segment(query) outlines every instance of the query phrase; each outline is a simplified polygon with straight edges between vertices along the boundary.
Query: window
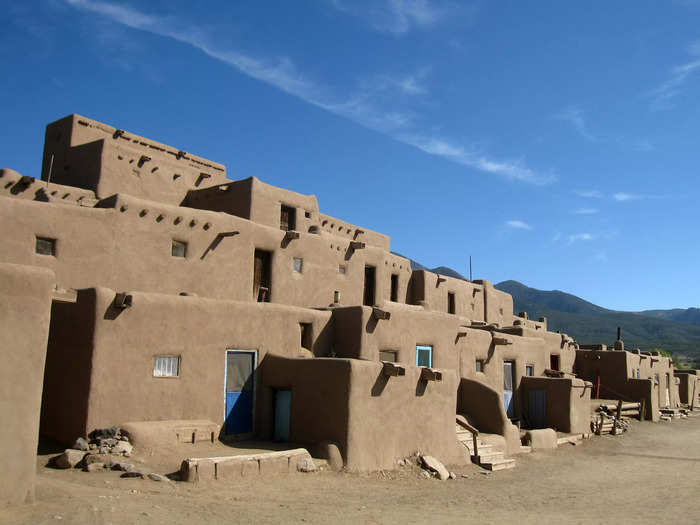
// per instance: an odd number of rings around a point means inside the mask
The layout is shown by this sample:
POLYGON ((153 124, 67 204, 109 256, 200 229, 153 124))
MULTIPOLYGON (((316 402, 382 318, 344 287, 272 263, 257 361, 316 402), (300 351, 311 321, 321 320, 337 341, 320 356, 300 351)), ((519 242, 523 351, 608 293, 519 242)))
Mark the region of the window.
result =
POLYGON ((380 350, 379 353, 379 357, 380 361, 393 362, 393 363, 397 362, 397 351, 389 350, 380 350))
POLYGON ((532 365, 526 365, 525 370, 525 375, 529 377, 534 376, 534 366, 532 365))
POLYGON ((640 369, 637 369, 636 372, 636 378, 639 379, 640 379, 640 369))
POLYGON ((284 205, 281 205, 280 224, 280 229, 284 231, 290 231, 295 230, 296 224, 296 209, 292 207, 284 205))
POLYGON ((339 274, 344 275, 346 274, 346 266, 342 265, 339 265, 339 274))
POLYGON ((363 295, 363 304, 369 306, 374 306, 375 302, 375 267, 371 266, 365 266, 364 292, 363 295))
POLYGON ((418 345, 416 348, 416 366, 425 367, 432 368, 432 346, 418 345))
POLYGON ((312 335, 312 323, 300 323, 300 327, 301 341, 300 340, 301 347, 311 351, 312 345, 313 340, 312 335))
POLYGON ((35 253, 44 255, 56 256, 56 241, 55 239, 40 237, 36 237, 35 253))
POLYGON ((483 372, 484 368, 484 360, 480 359, 477 359, 475 363, 475 368, 476 372, 483 372))
POLYGON ((173 257, 177 257, 184 258, 186 257, 187 247, 187 243, 181 241, 173 240, 172 243, 171 253, 173 257))
POLYGON ((305 218, 311 218, 311 212, 309 211, 305 211, 305 218))
POLYGON ((560 369, 560 359, 559 355, 555 354, 551 354, 550 357, 550 369, 555 371, 559 371, 560 369))
POLYGON ((392 274, 391 277, 391 292, 390 299, 393 303, 398 301, 398 294, 399 278, 398 274, 392 274))
POLYGON ((303 265, 303 259, 301 258, 294 258, 293 261, 293 271, 297 273, 302 273, 303 265))
POLYGON ((270 302, 271 292, 271 265, 272 253, 268 251, 256 249, 254 253, 253 284, 253 298, 258 302, 270 302))
POLYGON ((447 295, 448 301, 447 310, 449 314, 455 314, 456 310, 455 309, 455 294, 452 292, 448 292, 448 297, 447 295))
POLYGON ((179 377, 180 361, 180 356, 156 356, 154 360, 153 377, 179 377))

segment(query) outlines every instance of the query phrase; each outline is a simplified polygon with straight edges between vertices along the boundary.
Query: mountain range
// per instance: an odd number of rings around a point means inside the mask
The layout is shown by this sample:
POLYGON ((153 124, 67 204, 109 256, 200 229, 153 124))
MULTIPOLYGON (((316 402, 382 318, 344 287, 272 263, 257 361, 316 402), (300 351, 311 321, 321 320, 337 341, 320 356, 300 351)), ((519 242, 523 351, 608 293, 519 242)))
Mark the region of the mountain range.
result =
MULTIPOLYGON (((657 310, 648 310, 640 312, 629 312, 612 310, 596 305, 574 295, 559 290, 547 291, 531 288, 517 281, 509 280, 494 284, 495 288, 513 295, 515 313, 526 311, 531 319, 547 317, 549 330, 567 333, 581 344, 605 344, 612 346, 616 338, 617 327, 621 327, 623 340, 627 348, 639 348, 643 350, 659 349, 671 352, 678 364, 700 368, 700 308, 657 310)), ((423 269, 451 277, 466 280, 460 273, 446 266, 441 266, 431 269, 411 260, 412 269, 423 269)))

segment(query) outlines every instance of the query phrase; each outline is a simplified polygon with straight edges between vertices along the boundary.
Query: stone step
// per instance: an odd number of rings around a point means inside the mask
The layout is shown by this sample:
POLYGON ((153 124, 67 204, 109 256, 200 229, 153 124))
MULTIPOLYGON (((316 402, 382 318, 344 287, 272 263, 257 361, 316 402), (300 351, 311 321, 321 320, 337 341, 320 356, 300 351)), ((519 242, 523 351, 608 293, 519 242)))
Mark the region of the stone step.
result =
POLYGON ((527 446, 521 445, 520 448, 519 453, 522 454, 530 453, 532 452, 532 448, 531 446, 527 446))
POLYGON ((515 467, 516 463, 514 459, 504 459, 496 461, 490 463, 480 463, 481 467, 491 471, 496 471, 501 470, 510 469, 515 467))
POLYGON ((495 463, 505 459, 504 453, 500 452, 491 452, 493 453, 481 454, 481 453, 477 456, 472 456, 472 461, 481 465, 486 464, 495 463))

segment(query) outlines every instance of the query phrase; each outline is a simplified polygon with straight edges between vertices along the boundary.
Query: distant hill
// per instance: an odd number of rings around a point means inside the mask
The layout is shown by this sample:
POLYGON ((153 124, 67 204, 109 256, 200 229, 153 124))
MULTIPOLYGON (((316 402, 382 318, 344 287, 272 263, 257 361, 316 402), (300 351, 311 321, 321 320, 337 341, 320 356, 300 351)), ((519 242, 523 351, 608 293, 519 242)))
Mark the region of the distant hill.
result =
POLYGON ((691 308, 684 309, 656 310, 647 310, 638 313, 644 315, 679 322, 700 325, 700 308, 691 308))
POLYGON ((515 312, 526 311, 531 318, 547 317, 549 330, 560 330, 570 335, 580 343, 587 344, 601 343, 611 345, 616 337, 616 330, 619 325, 622 329, 622 337, 627 347, 638 347, 642 349, 662 348, 671 352, 680 360, 691 361, 700 360, 700 324, 681 322, 664 317, 665 312, 687 312, 686 310, 654 311, 662 314, 652 315, 647 312, 640 313, 609 310, 586 301, 576 296, 559 291, 545 291, 534 289, 516 281, 505 281, 494 285, 498 289, 513 295, 515 312))
POLYGON ((396 252, 391 252, 395 255, 406 258, 410 261, 412 271, 413 270, 423 270, 430 271, 434 273, 464 280, 468 280, 458 272, 448 267, 444 266, 439 266, 431 269, 421 264, 416 261, 396 252))

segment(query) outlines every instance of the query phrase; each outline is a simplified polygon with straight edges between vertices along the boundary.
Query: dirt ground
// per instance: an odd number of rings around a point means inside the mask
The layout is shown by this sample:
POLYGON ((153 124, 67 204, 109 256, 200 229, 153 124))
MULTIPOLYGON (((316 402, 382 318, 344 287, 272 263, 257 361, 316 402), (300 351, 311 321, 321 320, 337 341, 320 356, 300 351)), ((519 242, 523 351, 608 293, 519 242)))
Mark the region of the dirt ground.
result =
POLYGON ((517 468, 488 474, 472 464, 459 468, 457 480, 442 481, 421 478, 418 471, 407 467, 400 470, 363 475, 325 471, 308 474, 291 474, 274 477, 215 482, 205 485, 119 478, 118 472, 89 473, 45 468, 49 455, 40 456, 35 504, 0 508, 0 523, 25 524, 93 523, 102 524, 169 523, 175 524, 218 523, 479 523, 512 520, 523 523, 700 523, 700 416, 666 423, 633 423, 630 432, 618 437, 604 436, 584 441, 580 446, 562 445, 557 450, 517 456, 517 468))

